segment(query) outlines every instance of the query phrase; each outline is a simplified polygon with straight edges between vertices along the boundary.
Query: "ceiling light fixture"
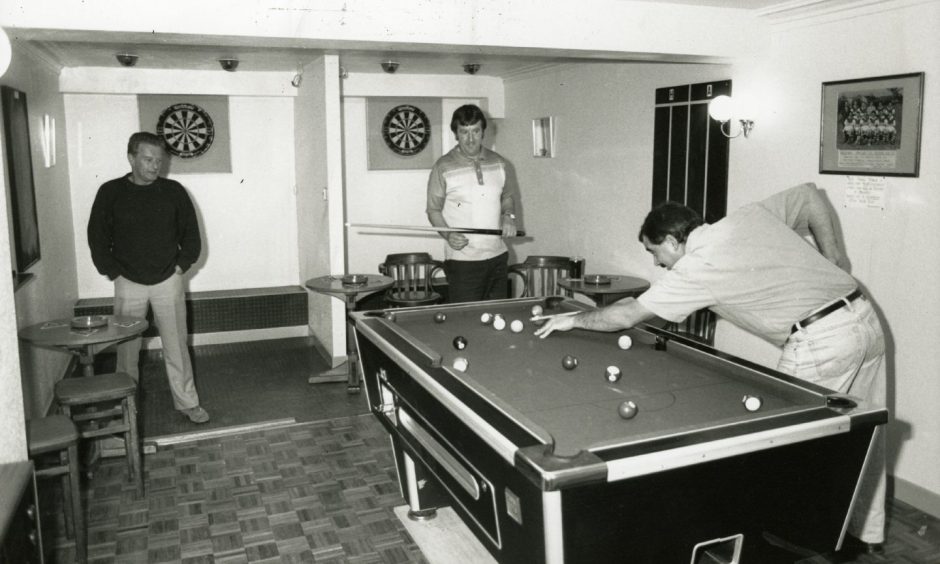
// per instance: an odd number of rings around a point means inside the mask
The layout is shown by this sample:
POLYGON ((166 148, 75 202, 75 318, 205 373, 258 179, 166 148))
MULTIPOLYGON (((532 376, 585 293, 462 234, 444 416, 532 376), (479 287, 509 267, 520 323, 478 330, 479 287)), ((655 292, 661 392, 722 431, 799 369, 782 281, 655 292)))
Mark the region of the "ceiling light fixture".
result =
POLYGON ((229 72, 234 72, 237 68, 239 64, 239 60, 235 58, 222 58, 218 60, 218 61, 222 69, 229 72))
POLYGON ((464 72, 471 75, 475 75, 480 69, 481 65, 477 63, 468 63, 463 65, 464 72))
POLYGON ((134 54, 124 53, 119 53, 114 55, 115 56, 120 65, 124 67, 131 67, 135 66, 140 56, 134 54))
POLYGON ((399 67, 400 63, 392 60, 388 60, 381 63, 381 66, 384 72, 391 74, 395 73, 399 67))

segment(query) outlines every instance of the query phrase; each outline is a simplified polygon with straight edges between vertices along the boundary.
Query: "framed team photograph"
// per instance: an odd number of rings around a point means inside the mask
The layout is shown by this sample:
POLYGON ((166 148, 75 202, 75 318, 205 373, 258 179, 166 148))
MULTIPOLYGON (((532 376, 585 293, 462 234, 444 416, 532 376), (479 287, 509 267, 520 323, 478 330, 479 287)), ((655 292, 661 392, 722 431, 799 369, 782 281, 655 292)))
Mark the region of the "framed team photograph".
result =
POLYGON ((826 174, 917 177, 919 172, 924 80, 924 72, 859 79, 824 82, 822 88, 819 173, 826 174))

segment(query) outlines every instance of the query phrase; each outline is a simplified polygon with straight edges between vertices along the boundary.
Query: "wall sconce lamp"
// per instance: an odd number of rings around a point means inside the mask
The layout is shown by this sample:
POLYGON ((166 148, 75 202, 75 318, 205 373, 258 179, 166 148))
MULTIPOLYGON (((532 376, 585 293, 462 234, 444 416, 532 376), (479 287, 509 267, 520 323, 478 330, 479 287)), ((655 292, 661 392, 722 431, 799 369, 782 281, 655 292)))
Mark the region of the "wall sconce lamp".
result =
POLYGON ((463 67, 464 72, 471 75, 475 75, 480 69, 481 65, 477 63, 465 63, 463 67))
POLYGON ((131 67, 135 66, 140 56, 134 54, 126 53, 119 53, 114 55, 115 56, 120 65, 124 67, 131 67))
POLYGON ((239 64, 239 60, 235 58, 222 58, 218 60, 218 61, 222 69, 228 72, 234 72, 237 68, 239 64))
POLYGON ((720 127, 722 134, 729 138, 735 138, 742 134, 747 138, 754 127, 754 121, 749 119, 737 119, 741 126, 737 134, 730 135, 730 125, 727 132, 724 125, 728 124, 732 117, 733 103, 731 97, 724 95, 719 95, 710 102, 708 108, 708 112, 710 116, 721 124, 720 127))

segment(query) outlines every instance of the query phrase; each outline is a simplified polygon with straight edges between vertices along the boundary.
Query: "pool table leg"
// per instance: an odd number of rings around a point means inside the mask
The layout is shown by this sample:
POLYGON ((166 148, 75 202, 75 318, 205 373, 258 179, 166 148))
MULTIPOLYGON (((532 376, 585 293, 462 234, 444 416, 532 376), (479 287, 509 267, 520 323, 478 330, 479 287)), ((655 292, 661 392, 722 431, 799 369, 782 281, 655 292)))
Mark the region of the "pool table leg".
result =
POLYGON ((437 507, 426 507, 422 505, 422 499, 421 490, 427 482, 419 476, 420 470, 410 455, 403 453, 404 461, 404 470, 405 474, 403 481, 403 489, 405 492, 410 509, 407 516, 412 520, 417 521, 425 521, 435 518, 437 514, 437 507))

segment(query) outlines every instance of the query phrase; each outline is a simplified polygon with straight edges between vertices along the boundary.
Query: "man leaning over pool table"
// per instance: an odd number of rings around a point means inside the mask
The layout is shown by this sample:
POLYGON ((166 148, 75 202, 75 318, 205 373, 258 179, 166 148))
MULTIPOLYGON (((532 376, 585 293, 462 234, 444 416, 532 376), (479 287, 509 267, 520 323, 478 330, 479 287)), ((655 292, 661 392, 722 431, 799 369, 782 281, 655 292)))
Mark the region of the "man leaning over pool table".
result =
MULTIPOLYGON (((696 211, 671 201, 658 206, 647 215, 638 236, 656 264, 669 271, 639 297, 621 300, 604 308, 572 316, 551 318, 534 333, 543 339, 555 331, 566 331, 576 328, 600 331, 623 330, 655 316, 677 323, 699 309, 708 308, 734 324, 782 348, 777 370, 842 393, 851 394, 879 407, 886 404, 885 374, 881 369, 885 351, 884 336, 878 318, 853 277, 844 270, 848 264, 839 247, 828 207, 814 184, 807 182, 741 208, 713 224, 705 224, 696 211), (813 235, 819 250, 802 237, 807 234, 813 235)), ((884 431, 879 431, 850 523, 855 548, 868 552, 883 551, 885 511, 884 431)))

